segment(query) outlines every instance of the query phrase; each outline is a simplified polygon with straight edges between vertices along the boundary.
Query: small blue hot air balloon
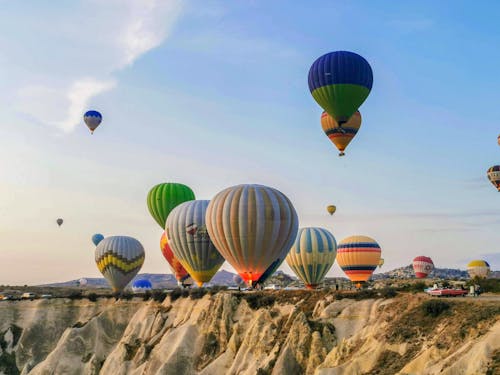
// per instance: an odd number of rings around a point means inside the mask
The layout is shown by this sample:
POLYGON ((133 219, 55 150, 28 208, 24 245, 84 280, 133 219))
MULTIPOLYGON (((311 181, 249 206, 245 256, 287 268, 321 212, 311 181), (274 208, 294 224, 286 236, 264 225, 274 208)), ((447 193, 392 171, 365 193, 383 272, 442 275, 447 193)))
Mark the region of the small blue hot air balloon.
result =
POLYGON ((99 126, 102 121, 102 116, 100 112, 93 110, 89 110, 84 114, 83 118, 85 123, 91 132, 92 135, 94 131, 98 126, 99 126))
POLYGON ((92 236, 92 241, 96 247, 104 238, 104 236, 102 234, 98 233, 97 233, 92 236))
POLYGON ((150 281, 146 279, 137 279, 132 285, 132 289, 134 293, 139 293, 149 291, 152 289, 152 285, 150 281))

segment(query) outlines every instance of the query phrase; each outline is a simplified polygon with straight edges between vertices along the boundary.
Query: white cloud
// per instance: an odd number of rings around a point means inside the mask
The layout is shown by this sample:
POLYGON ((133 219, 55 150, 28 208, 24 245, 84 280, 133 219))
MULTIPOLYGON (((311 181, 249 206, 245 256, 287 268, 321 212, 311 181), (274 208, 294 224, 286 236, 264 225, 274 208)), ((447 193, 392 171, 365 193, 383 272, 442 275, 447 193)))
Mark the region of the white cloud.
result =
POLYGON ((25 40, 20 41, 15 39, 15 30, 11 33, 12 37, 9 64, 7 68, 14 74, 18 71, 19 79, 12 77, 13 87, 8 90, 17 94, 14 98, 14 107, 24 118, 69 132, 82 123, 82 115, 95 97, 112 89, 117 85, 116 73, 131 65, 147 52, 159 46, 164 42, 182 11, 183 5, 182 0, 142 0, 98 1, 88 0, 81 4, 81 9, 60 9, 53 19, 53 30, 36 29, 33 33, 24 35, 25 40), (19 42, 34 48, 18 49, 19 42), (33 55, 40 55, 39 63, 33 61, 33 55), (60 35, 54 35, 54 30, 61 30, 60 35), (45 51, 53 51, 53 54, 47 55, 45 51), (88 16, 90 10, 93 17, 88 16))

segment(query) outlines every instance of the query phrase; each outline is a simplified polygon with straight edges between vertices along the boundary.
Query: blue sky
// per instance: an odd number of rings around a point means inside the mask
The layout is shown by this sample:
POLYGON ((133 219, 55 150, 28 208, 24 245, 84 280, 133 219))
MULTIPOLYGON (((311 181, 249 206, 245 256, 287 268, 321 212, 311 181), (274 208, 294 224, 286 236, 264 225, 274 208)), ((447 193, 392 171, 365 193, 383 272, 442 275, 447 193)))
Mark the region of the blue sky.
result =
MULTIPOLYGON (((500 79, 496 72, 500 62, 500 29, 497 23, 500 6, 495 2, 465 2, 319 1, 313 2, 258 1, 236 2, 212 1, 72 1, 0 2, 0 82, 4 88, 0 93, 0 265, 0 283, 36 283, 97 276, 90 237, 93 233, 133 235, 146 246, 146 262, 141 272, 167 272, 158 244, 161 231, 147 211, 145 200, 149 188, 162 181, 179 181, 191 186, 199 199, 208 199, 225 187, 241 183, 262 183, 279 189, 291 199, 298 212, 301 226, 322 226, 331 230, 338 240, 358 233, 374 237, 382 246, 386 269, 409 264, 415 255, 431 255, 437 267, 464 267, 470 259, 483 258, 499 269, 500 197, 486 178, 487 167, 500 163, 498 90, 500 79), (364 120, 360 131, 342 159, 322 132, 319 122, 321 110, 310 95, 306 81, 309 67, 318 56, 333 50, 352 50, 367 58, 375 74, 372 92, 360 109, 364 120), (91 108, 103 112, 104 121, 92 137, 81 120, 82 112, 91 108), (332 217, 326 214, 325 205, 335 203, 339 211, 332 217), (61 229, 54 224, 57 216, 66 219, 61 229)), ((342 275, 336 264, 329 275, 342 275)))

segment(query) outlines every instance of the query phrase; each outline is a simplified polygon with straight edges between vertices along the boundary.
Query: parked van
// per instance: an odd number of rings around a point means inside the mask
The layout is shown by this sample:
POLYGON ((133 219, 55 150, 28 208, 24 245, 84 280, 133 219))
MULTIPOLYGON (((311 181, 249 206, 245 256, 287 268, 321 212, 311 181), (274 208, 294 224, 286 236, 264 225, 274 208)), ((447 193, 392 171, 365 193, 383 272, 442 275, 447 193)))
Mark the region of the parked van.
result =
POLYGON ((33 293, 29 292, 26 292, 22 294, 21 298, 24 299, 28 299, 32 300, 37 296, 33 293))

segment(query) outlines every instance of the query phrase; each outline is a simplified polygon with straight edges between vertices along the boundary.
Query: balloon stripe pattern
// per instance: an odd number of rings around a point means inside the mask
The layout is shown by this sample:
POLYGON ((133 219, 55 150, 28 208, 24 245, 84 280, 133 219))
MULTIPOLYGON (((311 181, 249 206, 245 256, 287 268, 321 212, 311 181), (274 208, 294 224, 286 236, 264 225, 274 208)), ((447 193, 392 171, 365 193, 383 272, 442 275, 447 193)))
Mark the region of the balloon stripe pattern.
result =
POLYGON ((299 278, 303 281, 307 288, 312 289, 321 283, 326 274, 330 269, 335 261, 337 245, 334 236, 327 230, 323 228, 313 228, 301 228, 291 249, 286 258, 287 263, 299 278))
POLYGON ((251 285, 262 281, 276 270, 284 260, 296 237, 298 226, 298 217, 292 204, 284 194, 277 190, 266 186, 251 184, 245 184, 228 188, 218 193, 209 204, 207 211, 207 229, 215 245, 219 251, 240 275, 247 284, 251 285))
POLYGON ((493 185, 494 185, 498 192, 499 191, 500 193, 500 166, 496 165, 497 166, 490 167, 487 172, 487 174, 488 178, 493 185))
POLYGON ((173 209, 167 218, 166 229, 167 238, 170 246, 175 256, 200 287, 205 282, 209 282, 223 263, 224 259, 214 246, 207 231, 205 221, 205 217, 209 200, 195 200, 183 203, 173 209))
POLYGON ((125 287, 135 276, 138 273, 144 262, 145 256, 144 248, 140 242, 132 237, 124 236, 111 236, 102 240, 95 249, 95 260, 99 270, 103 274, 110 284, 114 291, 122 291, 125 287))
POLYGON ((366 236, 351 236, 341 241, 338 246, 337 255, 337 261, 342 270, 344 271, 351 281, 367 281, 380 262, 381 254, 381 249, 377 242, 371 238, 366 236))
POLYGON ((166 220, 170 212, 178 205, 184 202, 194 200, 195 196, 192 190, 188 186, 178 183, 163 183, 155 186, 149 191, 147 198, 147 205, 150 213, 155 220, 162 229, 165 229, 166 220))
POLYGON ((359 111, 356 111, 350 118, 347 122, 340 127, 336 120, 326 112, 323 112, 321 118, 321 123, 323 131, 327 135, 330 140, 337 148, 340 152, 339 156, 343 155, 346 148, 357 133, 360 128, 362 119, 359 111))
POLYGON ((476 277, 481 278, 485 278, 489 275, 490 271, 490 266, 487 261, 481 260, 472 260, 467 266, 467 270, 471 279, 476 277))
POLYGON ((163 255, 167 261, 169 265, 171 270, 178 282, 184 281, 190 276, 186 270, 175 256, 172 251, 168 243, 168 240, 165 232, 163 232, 160 241, 160 247, 163 255))
POLYGON ((312 65, 309 71, 308 80, 309 89, 313 97, 323 109, 331 115, 340 124, 346 123, 354 113, 361 105, 369 95, 373 84, 373 72, 368 62, 361 56, 355 53, 347 51, 336 51, 324 55, 318 58, 312 65))
POLYGON ((428 257, 424 256, 419 256, 413 259, 413 267, 415 274, 416 278, 424 278, 428 276, 432 271, 434 269, 434 265, 432 259, 428 257))

